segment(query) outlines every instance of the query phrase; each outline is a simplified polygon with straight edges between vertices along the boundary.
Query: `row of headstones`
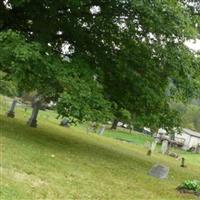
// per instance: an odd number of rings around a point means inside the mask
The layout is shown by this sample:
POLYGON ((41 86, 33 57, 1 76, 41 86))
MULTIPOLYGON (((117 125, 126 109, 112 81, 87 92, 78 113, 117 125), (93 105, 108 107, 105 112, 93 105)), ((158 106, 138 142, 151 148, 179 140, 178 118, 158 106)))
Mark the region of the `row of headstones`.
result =
MULTIPOLYGON (((169 153, 169 141, 167 140, 163 140, 162 142, 161 149, 161 153, 164 155, 168 155, 178 159, 181 159, 181 165, 179 166, 184 167, 186 167, 185 163, 185 159, 184 157, 180 158, 179 157, 176 153, 172 152, 173 153, 169 153)), ((153 141, 155 142, 150 143, 147 145, 148 149, 147 155, 150 156, 151 154, 152 153, 153 153, 156 147, 157 143, 157 141, 153 141)))
POLYGON ((96 133, 100 135, 103 135, 106 127, 105 125, 101 125, 99 128, 96 124, 93 124, 88 126, 86 131, 88 132, 86 133, 96 133))
MULTIPOLYGON (((158 141, 154 140, 156 141, 153 141, 151 144, 150 142, 146 144, 145 144, 148 149, 148 153, 149 151, 148 155, 152 155, 150 154, 153 153, 156 148, 158 141)), ((161 148, 161 152, 163 155, 168 153, 169 147, 169 142, 167 140, 163 140, 162 143, 161 148)))
MULTIPOLYGON (((155 178, 164 179, 168 177, 169 169, 169 167, 165 165, 156 164, 150 169, 149 174, 149 175, 155 177, 155 178)), ((169 152, 169 142, 167 140, 163 140, 162 142, 161 149, 161 153, 164 154, 168 154, 169 152)), ((157 144, 157 141, 155 141, 148 147, 150 147, 147 153, 147 155, 151 155, 151 151, 152 153, 155 149, 157 144)), ((181 160, 181 165, 179 166, 183 167, 186 167, 185 162, 185 158, 182 157, 181 160)), ((177 157, 177 155, 176 155, 172 157, 177 157)))

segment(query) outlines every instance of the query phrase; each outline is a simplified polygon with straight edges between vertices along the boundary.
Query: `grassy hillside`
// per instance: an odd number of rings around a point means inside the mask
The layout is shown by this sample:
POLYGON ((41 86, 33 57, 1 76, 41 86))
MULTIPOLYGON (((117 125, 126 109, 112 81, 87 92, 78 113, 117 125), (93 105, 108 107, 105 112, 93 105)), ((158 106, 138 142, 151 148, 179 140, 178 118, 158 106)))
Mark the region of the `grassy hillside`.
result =
POLYGON ((143 147, 145 143, 149 141, 150 142, 154 141, 153 140, 153 138, 151 136, 142 134, 137 132, 128 133, 126 130, 126 133, 123 129, 121 130, 106 130, 104 135, 108 137, 116 139, 127 142, 139 145, 143 145, 143 147))
POLYGON ((40 126, 36 129, 30 128, 25 125, 27 118, 23 113, 21 109, 18 109, 16 119, 9 119, 0 114, 0 156, 1 160, 0 165, 1 178, 0 197, 1 200, 46 199, 50 200, 61 199, 81 199, 85 200, 92 199, 112 199, 116 200, 143 199, 161 200, 192 199, 197 199, 195 196, 179 194, 175 189, 184 179, 200 179, 200 162, 190 162, 186 168, 180 168, 180 162, 172 158, 156 153, 151 157, 146 156, 146 151, 142 145, 124 143, 110 138, 93 134, 87 134, 79 128, 67 128, 59 127, 53 117, 54 113, 48 114, 48 120, 45 112, 40 113, 40 126), (156 163, 167 164, 171 168, 168 180, 159 180, 147 175, 149 169, 156 163))

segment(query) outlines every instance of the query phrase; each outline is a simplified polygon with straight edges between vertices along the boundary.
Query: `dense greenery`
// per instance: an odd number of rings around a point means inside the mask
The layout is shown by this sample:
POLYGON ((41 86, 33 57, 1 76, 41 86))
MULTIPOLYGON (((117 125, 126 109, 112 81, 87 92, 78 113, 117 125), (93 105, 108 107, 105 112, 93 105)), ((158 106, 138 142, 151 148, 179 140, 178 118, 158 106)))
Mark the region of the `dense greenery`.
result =
POLYGON ((0 72, 0 94, 1 94, 11 97, 17 96, 18 92, 17 94, 17 89, 15 84, 14 82, 10 80, 6 80, 6 73, 5 73, 1 71, 0 72))
POLYGON ((46 100, 59 100, 58 110, 61 115, 74 117, 82 121, 83 117, 88 120, 94 120, 94 116, 108 116, 109 105, 108 100, 112 107, 112 113, 115 119, 119 119, 122 111, 127 111, 129 123, 136 123, 140 126, 147 125, 152 128, 164 127, 169 130, 181 123, 176 112, 170 109, 169 103, 171 98, 186 99, 198 93, 199 85, 198 77, 199 65, 197 58, 183 43, 188 39, 197 38, 199 27, 198 5, 189 3, 184 0, 172 1, 164 0, 148 1, 116 0, 112 1, 70 0, 50 1, 42 0, 9 0, 0 2, 0 11, 1 15, 0 26, 0 43, 0 69, 16 82, 17 87, 22 90, 36 90, 46 100), (76 66, 77 61, 82 66, 80 75, 69 74, 71 69, 78 73, 76 66))
POLYGON ((181 122, 183 127, 186 127, 200 132, 200 107, 199 100, 194 100, 187 104, 178 103, 174 103, 173 102, 172 107, 178 111, 181 117, 181 122))
POLYGON ((186 182, 185 180, 179 188, 181 189, 185 189, 190 190, 197 192, 200 192, 200 181, 196 180, 186 180, 186 182))

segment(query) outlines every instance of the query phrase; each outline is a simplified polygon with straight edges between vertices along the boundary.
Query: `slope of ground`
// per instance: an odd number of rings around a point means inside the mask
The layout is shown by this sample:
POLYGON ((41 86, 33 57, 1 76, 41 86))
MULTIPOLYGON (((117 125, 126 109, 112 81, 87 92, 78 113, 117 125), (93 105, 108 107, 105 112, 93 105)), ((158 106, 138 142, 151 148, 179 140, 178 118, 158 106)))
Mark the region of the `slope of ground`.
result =
POLYGON ((108 137, 109 137, 119 140, 131 143, 140 145, 144 146, 146 142, 151 142, 153 141, 153 137, 149 136, 151 135, 146 135, 133 131, 135 132, 129 133, 126 131, 128 130, 120 129, 118 130, 106 130, 104 135, 108 137))
MULTIPOLYGON (((105 136, 126 142, 131 143, 145 147, 148 143, 153 141, 154 139, 150 135, 146 135, 141 133, 136 132, 128 133, 127 130, 120 129, 118 130, 108 130, 110 129, 106 130, 104 136, 105 136)), ((185 158, 186 164, 195 164, 200 166, 200 155, 195 153, 185 151, 181 149, 175 148, 170 148, 170 152, 176 152, 179 157, 183 157, 185 158)), ((157 143, 157 147, 155 151, 158 153, 161 152, 161 145, 157 143)))
POLYGON ((36 129, 25 126, 26 118, 21 110, 19 110, 15 119, 10 119, 0 114, 0 171, 1 175, 0 184, 0 200, 46 199, 50 200, 61 199, 81 199, 85 200, 108 199, 120 200, 139 199, 165 200, 188 199, 197 199, 195 196, 179 194, 175 189, 181 182, 187 179, 200 179, 200 167, 199 163, 190 164, 185 168, 180 168, 180 162, 172 158, 156 153, 150 157, 146 156, 146 150, 142 146, 124 143, 113 139, 93 134, 87 134, 79 128, 65 128, 57 126, 57 122, 51 119, 46 120, 45 115, 40 115, 40 126, 36 129), (170 168, 169 178, 165 180, 158 180, 148 175, 148 170, 156 163, 167 164, 170 168))

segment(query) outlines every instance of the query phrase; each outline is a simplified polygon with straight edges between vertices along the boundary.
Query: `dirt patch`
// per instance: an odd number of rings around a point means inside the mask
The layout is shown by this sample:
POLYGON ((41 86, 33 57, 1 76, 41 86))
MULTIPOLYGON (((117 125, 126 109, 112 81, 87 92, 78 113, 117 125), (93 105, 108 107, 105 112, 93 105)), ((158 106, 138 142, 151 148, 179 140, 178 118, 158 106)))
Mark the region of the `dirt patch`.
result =
POLYGON ((199 197, 200 197, 200 192, 198 192, 194 191, 181 188, 177 188, 177 189, 180 193, 191 194, 195 195, 199 197))
POLYGON ((32 186, 30 187, 36 187, 47 186, 48 184, 47 182, 36 176, 31 174, 27 174, 26 172, 17 170, 18 169, 12 168, 6 168, 0 167, 0 169, 1 173, 12 178, 13 179, 17 182, 23 182, 28 184, 32 186))

